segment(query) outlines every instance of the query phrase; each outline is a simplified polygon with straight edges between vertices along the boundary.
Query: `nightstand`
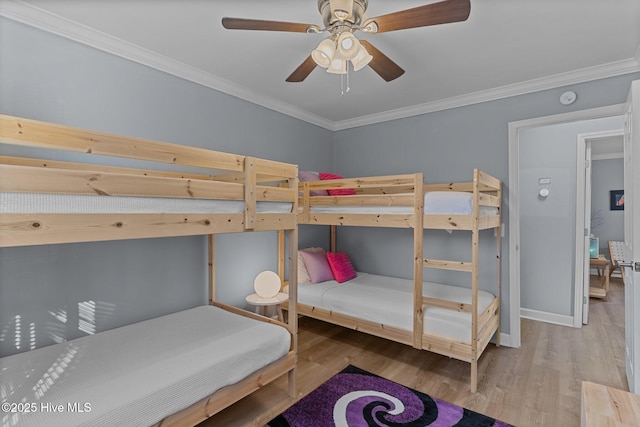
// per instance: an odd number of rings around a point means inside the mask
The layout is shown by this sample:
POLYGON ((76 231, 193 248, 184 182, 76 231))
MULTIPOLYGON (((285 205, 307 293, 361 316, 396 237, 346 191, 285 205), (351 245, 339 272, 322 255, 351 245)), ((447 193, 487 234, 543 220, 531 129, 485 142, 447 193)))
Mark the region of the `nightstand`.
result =
POLYGON ((264 298, 255 293, 250 295, 246 297, 246 301, 250 304, 256 306, 256 313, 266 316, 268 307, 275 306, 276 308, 278 320, 284 321, 283 313, 280 304, 288 299, 289 295, 281 292, 274 296, 275 297, 264 298))

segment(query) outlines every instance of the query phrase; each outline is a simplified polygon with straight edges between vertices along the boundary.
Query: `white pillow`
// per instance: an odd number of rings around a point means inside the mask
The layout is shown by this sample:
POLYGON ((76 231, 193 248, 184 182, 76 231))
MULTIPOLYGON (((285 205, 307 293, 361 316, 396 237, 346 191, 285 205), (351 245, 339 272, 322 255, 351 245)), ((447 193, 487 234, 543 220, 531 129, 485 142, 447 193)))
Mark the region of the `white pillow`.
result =
POLYGON ((300 251, 315 252, 321 252, 325 249, 318 247, 310 247, 312 248, 301 249, 298 251, 298 255, 297 274, 299 284, 310 284, 311 280, 307 270, 302 256, 300 251))

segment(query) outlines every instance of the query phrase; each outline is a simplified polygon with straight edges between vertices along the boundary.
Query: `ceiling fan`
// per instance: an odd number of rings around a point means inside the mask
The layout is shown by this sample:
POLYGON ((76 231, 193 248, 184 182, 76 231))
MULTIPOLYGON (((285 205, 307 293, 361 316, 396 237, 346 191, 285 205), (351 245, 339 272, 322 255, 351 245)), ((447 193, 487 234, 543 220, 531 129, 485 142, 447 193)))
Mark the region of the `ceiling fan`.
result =
POLYGON ((359 40, 353 35, 358 30, 367 33, 378 33, 464 21, 468 18, 470 11, 470 0, 446 0, 371 18, 364 17, 368 4, 368 0, 318 0, 318 9, 322 18, 324 28, 313 24, 224 17, 221 24, 227 29, 296 32, 315 34, 327 31, 330 35, 319 44, 303 62, 285 81, 290 82, 302 82, 318 66, 326 68, 328 73, 347 74, 349 60, 355 72, 368 65, 386 81, 391 81, 401 76, 405 71, 366 40, 359 40))

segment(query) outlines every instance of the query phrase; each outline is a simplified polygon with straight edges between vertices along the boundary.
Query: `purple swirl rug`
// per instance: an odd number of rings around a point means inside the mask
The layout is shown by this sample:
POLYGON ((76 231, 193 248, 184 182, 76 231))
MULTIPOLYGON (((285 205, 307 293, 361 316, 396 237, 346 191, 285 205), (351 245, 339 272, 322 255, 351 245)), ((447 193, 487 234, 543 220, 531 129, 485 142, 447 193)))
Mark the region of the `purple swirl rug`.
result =
POLYGON ((268 423, 268 427, 363 427, 367 426, 376 427, 380 426, 433 427, 514 427, 476 412, 471 411, 431 397, 418 391, 410 389, 401 385, 352 366, 348 366, 283 413, 268 423))

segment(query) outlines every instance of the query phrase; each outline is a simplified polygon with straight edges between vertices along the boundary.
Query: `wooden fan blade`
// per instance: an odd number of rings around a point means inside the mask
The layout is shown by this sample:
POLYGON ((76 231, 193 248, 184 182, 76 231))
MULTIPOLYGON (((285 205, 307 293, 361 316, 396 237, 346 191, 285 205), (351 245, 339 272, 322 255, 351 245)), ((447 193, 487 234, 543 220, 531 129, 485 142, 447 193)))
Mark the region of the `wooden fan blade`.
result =
POLYGON ((470 0, 447 0, 425 5, 414 8, 396 12, 369 19, 362 25, 365 26, 374 21, 377 26, 377 30, 370 31, 379 33, 398 30, 442 24, 456 22, 464 21, 469 17, 470 11, 470 0))
POLYGON ((321 31, 317 25, 309 24, 275 21, 237 18, 224 17, 222 20, 223 27, 227 29, 244 30, 282 31, 289 32, 301 32, 303 33, 321 31))
POLYGON ((391 81, 401 76, 405 71, 399 66, 376 48, 369 42, 365 40, 360 40, 360 43, 364 46, 367 51, 373 58, 368 65, 387 82, 391 81))
POLYGON ((286 82, 301 82, 306 79, 306 78, 316 67, 317 65, 310 54, 303 62, 286 80, 286 82))

